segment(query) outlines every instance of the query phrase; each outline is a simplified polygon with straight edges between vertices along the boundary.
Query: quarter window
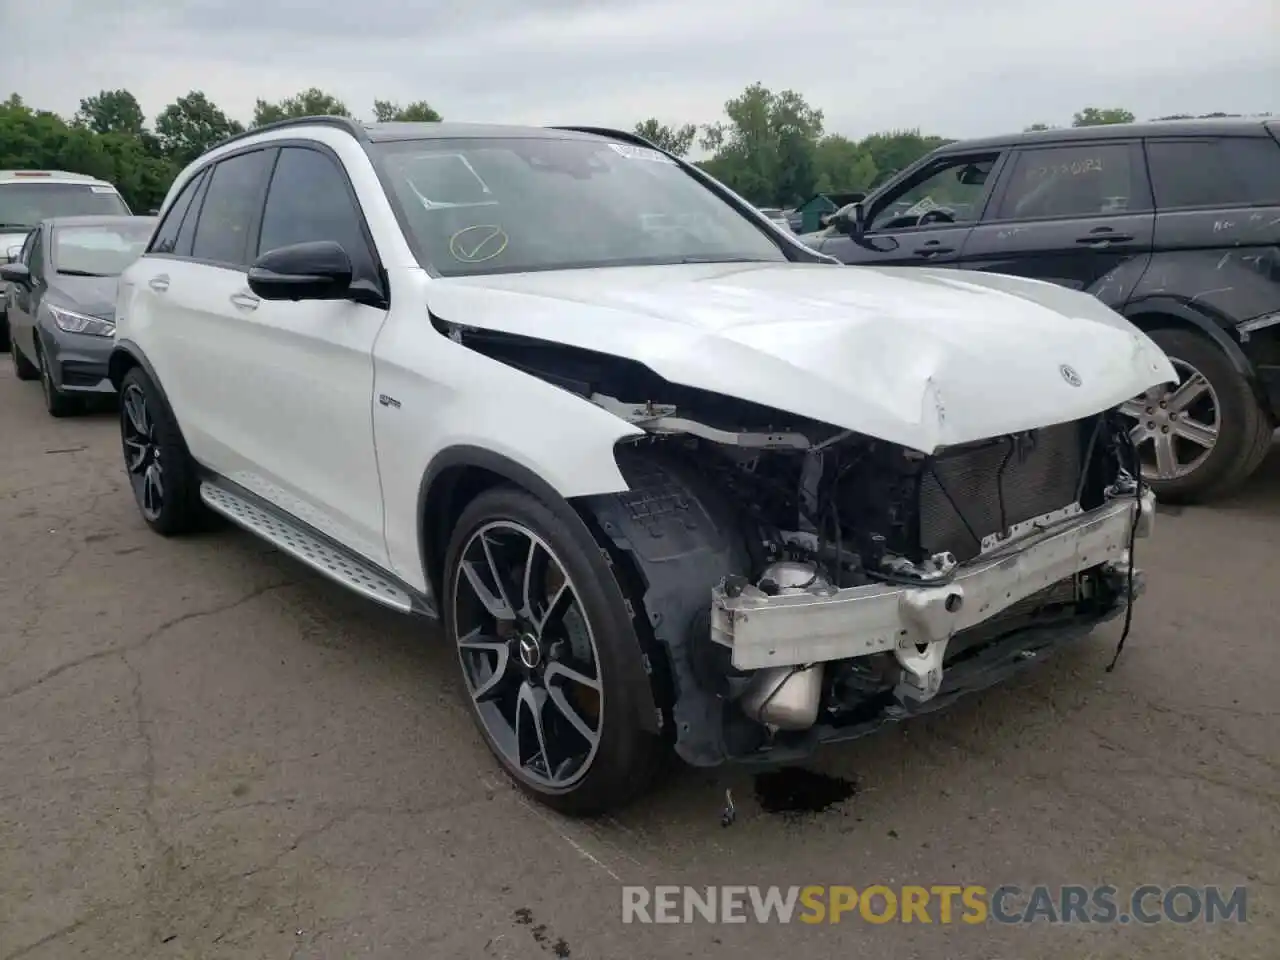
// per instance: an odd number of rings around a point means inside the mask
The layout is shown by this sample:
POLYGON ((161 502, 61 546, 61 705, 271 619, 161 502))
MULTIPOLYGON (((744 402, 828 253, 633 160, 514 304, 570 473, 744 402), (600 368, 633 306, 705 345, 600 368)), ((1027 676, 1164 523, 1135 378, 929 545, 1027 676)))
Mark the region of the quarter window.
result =
POLYGON ((191 253, 194 258, 237 266, 248 265, 249 235, 256 219, 273 151, 259 150, 222 160, 213 169, 201 208, 191 253))
POLYGON ((148 252, 172 254, 177 246, 180 228, 200 185, 205 177, 205 171, 201 171, 186 184, 173 203, 158 228, 148 252))
POLYGON ((1280 204, 1280 145, 1268 138, 1235 137, 1198 141, 1192 140, 1150 141, 1147 148, 1157 206, 1162 209, 1205 206, 1260 205, 1280 204))
POLYGON ((1150 206, 1143 178, 1133 162, 1136 153, 1128 144, 1106 143, 1080 143, 1066 146, 1021 151, 1016 155, 1009 182, 994 220, 1017 220, 1060 217, 1078 217, 1149 210, 1150 206))
POLYGON ((356 264, 366 259, 367 242, 363 233, 361 215, 351 197, 346 177, 333 160, 318 150, 302 148, 286 148, 281 151, 266 199, 257 254, 298 243, 325 240, 338 242, 356 264))

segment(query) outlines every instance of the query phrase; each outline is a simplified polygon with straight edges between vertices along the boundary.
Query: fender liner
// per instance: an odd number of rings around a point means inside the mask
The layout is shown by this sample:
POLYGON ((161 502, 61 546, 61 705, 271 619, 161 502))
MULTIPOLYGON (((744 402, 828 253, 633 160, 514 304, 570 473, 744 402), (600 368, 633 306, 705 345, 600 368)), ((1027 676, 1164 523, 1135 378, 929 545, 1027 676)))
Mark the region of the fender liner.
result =
POLYGON ((108 376, 118 392, 122 380, 129 367, 135 364, 141 367, 158 390, 166 406, 172 411, 172 407, 159 377, 143 351, 135 342, 127 339, 116 340, 108 361, 108 376))
MULTIPOLYGON (((429 589, 435 597, 443 620, 443 573, 441 563, 451 531, 451 519, 461 510, 455 499, 468 470, 481 470, 503 482, 521 487, 539 500, 585 541, 596 545, 608 564, 612 562, 590 527, 573 504, 560 495, 548 482, 527 467, 491 450, 471 445, 455 445, 439 451, 428 465, 419 486, 417 509, 418 533, 425 578, 429 589)), ((649 733, 660 733, 663 726, 648 668, 648 657, 643 647, 635 652, 636 675, 625 679, 643 693, 636 722, 649 733)), ((621 587, 615 582, 619 605, 630 606, 621 587)))

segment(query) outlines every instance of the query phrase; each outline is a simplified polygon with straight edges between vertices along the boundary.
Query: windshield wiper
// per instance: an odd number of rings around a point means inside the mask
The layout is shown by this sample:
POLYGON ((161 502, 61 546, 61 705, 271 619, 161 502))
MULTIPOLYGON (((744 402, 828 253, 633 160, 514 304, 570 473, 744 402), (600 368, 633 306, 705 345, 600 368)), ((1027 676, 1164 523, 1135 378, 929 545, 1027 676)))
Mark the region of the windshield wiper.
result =
POLYGON ((33 229, 33 226, 29 224, 14 222, 0 222, 0 229, 14 229, 29 230, 33 229))
POLYGON ((61 275, 81 277, 91 277, 98 278, 110 276, 112 275, 106 274, 70 269, 56 271, 61 275))

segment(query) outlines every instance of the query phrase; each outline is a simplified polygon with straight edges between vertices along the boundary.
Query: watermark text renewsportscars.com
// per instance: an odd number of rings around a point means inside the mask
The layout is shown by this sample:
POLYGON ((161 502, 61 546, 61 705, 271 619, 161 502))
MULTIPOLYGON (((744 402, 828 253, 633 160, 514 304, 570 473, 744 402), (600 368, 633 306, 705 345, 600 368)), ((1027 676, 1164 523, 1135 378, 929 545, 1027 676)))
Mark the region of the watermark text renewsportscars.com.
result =
POLYGON ((988 886, 949 884, 888 886, 876 883, 862 888, 841 885, 775 886, 622 886, 622 919, 624 923, 782 923, 830 924, 844 922, 964 925, 997 924, 1126 924, 1247 922, 1247 887, 1142 884, 1125 890, 1112 886, 988 886))

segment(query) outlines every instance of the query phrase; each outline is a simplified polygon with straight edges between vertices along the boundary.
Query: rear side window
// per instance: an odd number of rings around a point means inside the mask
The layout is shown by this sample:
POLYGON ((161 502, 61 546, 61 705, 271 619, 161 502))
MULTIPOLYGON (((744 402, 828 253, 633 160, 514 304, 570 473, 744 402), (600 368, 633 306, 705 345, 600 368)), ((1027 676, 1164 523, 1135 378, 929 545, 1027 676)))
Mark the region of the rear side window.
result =
POLYGON ((341 244, 353 261, 358 262, 366 258, 367 245, 362 227, 362 217, 352 199, 345 175, 330 157, 317 150, 301 148, 284 148, 280 153, 266 198, 257 254, 297 243, 326 240, 341 244))
POLYGON ((1079 217, 1146 210, 1150 209, 1144 177, 1133 161, 1138 154, 1126 143, 1079 143, 1055 147, 1020 151, 1016 154, 1009 182, 994 219, 1015 220, 1060 217, 1079 217))
POLYGON ((1280 145, 1269 138, 1234 137, 1209 140, 1148 141, 1147 151, 1157 206, 1162 209, 1209 206, 1280 205, 1280 145))
POLYGON ((222 160, 214 167, 200 210, 192 251, 193 258, 236 266, 245 266, 248 261, 249 236, 257 218, 265 185, 274 151, 259 150, 222 160))
POLYGON ((154 236, 149 252, 158 253, 174 253, 177 246, 179 232, 197 190, 206 175, 207 171, 202 171, 186 184, 165 215, 154 236))
POLYGON ((195 232, 204 197, 207 192, 210 179, 209 170, 201 178, 192 198, 190 205, 179 229, 174 254, 180 256, 191 257, 195 232))

